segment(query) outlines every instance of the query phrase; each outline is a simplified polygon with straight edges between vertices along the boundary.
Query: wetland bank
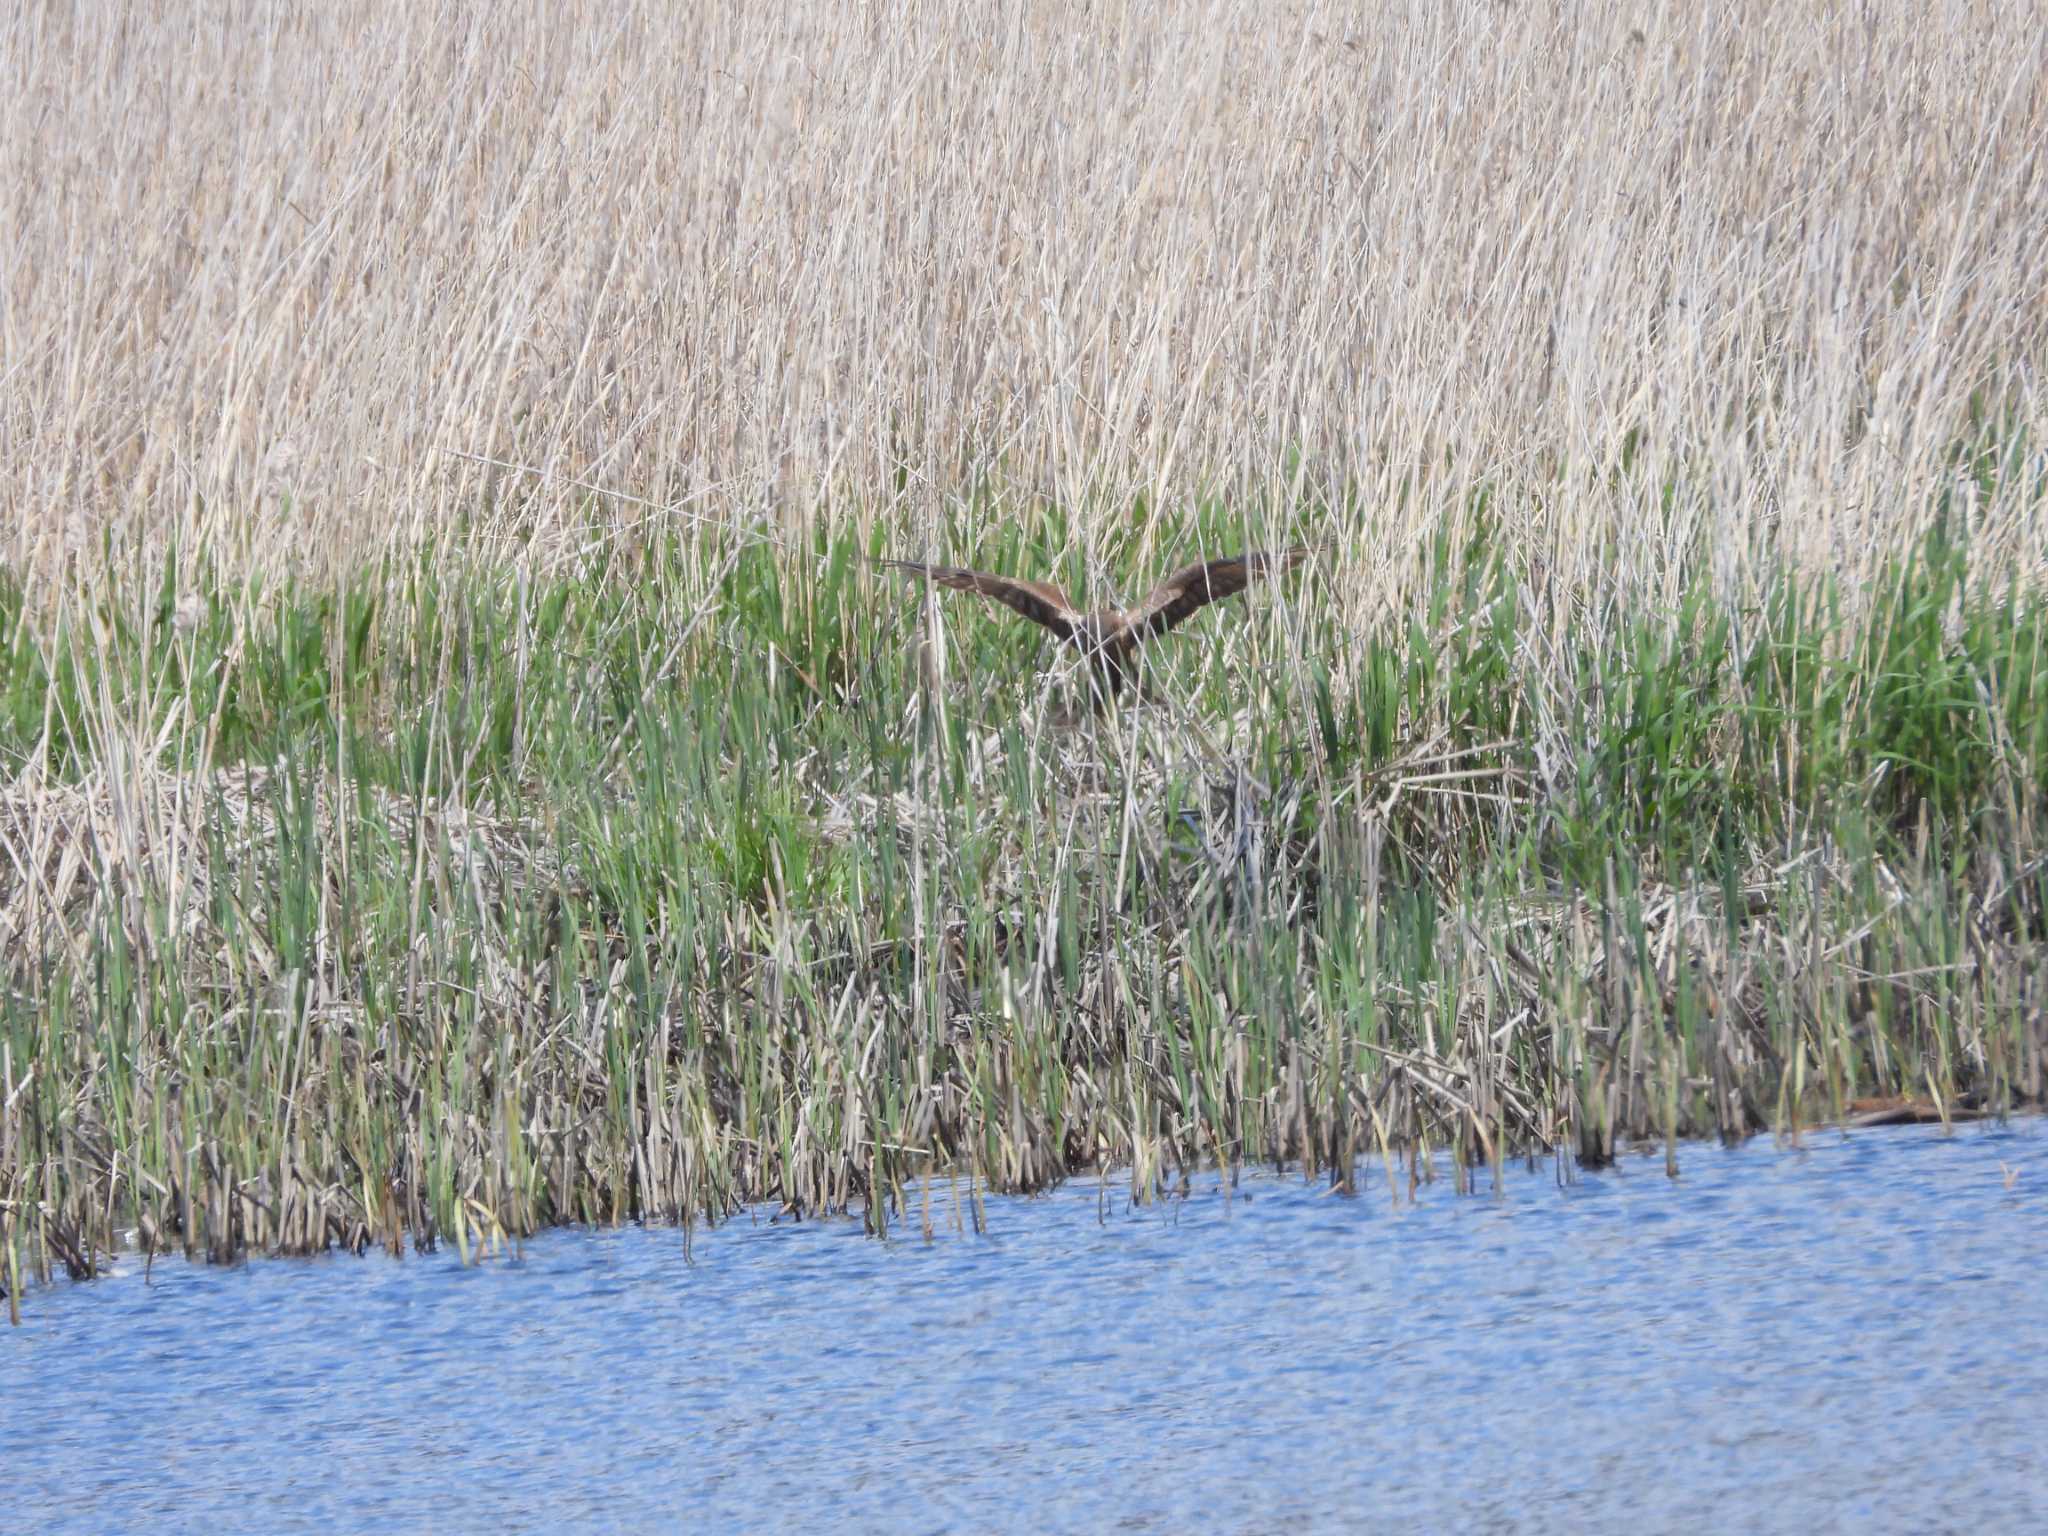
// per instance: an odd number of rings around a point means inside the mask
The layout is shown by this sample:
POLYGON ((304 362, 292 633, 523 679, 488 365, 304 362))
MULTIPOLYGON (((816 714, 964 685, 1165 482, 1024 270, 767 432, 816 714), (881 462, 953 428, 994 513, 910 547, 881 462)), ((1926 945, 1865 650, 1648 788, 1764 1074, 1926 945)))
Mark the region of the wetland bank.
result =
POLYGON ((1198 1166, 1279 1163, 1347 1181, 1427 1147, 1450 1182, 1537 1148, 1600 1166, 1623 1148, 1811 1127, 1879 1097, 1997 1116, 2041 1103, 2048 873, 2048 442, 2045 44, 1965 7, 1941 27, 1816 7, 1636 28, 1546 7, 1423 6, 1369 35, 1323 7, 1209 6, 1202 27, 1038 9, 1018 20, 708 5, 686 17, 514 14, 307 16, 258 35, 146 16, 42 18, 6 62, 5 577, 0 582, 0 1259, 14 1306, 32 1274, 93 1273, 125 1233, 204 1256, 481 1243, 562 1223, 716 1217, 752 1203, 897 1221, 905 1191, 935 1171, 1025 1192, 1113 1163, 1142 1191, 1198 1166), (972 564, 1104 596, 1192 558, 1300 543, 1319 553, 1253 604, 1207 611, 1146 656, 1143 692, 1080 729, 1056 725, 1073 682, 1033 635, 886 580, 885 558, 972 564))
POLYGON ((1436 1185, 1391 1207, 1378 1189, 1351 1201, 1293 1177, 1196 1175, 1188 1194, 1137 1204, 1121 1184, 1079 1177, 1036 1199, 988 1195, 988 1236, 956 1232, 937 1190, 933 1239, 867 1241, 851 1223, 735 1219, 692 1239, 640 1228, 543 1233, 485 1264, 464 1266, 452 1251, 404 1263, 268 1262, 221 1268, 171 1258, 43 1295, 0 1352, 0 1399, 30 1403, 54 1376, 77 1379, 63 1410, 8 1423, 7 1467, 50 1532, 103 1531, 109 1507, 152 1525, 328 1529, 430 1523, 440 1532, 591 1523, 617 1530, 801 1528, 823 1506, 854 1530, 1180 1531, 1356 1528, 1369 1515, 1415 1528, 1620 1533, 1650 1528, 2036 1530, 2048 1512, 2048 1453, 2037 1431, 2048 1375, 2037 1261, 2048 1226, 2041 1118, 1995 1126, 1894 1128, 1691 1148, 1679 1182, 1651 1155, 1568 1177, 1511 1165, 1475 1199, 1436 1185), (263 1455, 220 1456, 221 1445, 261 1444, 263 1455))

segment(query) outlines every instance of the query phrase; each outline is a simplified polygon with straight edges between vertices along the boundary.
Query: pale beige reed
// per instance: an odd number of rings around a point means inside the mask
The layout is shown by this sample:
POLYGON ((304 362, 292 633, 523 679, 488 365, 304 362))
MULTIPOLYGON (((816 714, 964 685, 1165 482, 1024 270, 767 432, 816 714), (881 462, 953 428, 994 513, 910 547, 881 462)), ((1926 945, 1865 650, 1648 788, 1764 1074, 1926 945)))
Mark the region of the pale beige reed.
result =
POLYGON ((786 532, 816 516, 889 517, 919 549, 980 482, 989 518, 1041 496, 1071 507, 1091 565, 1116 547, 1144 566, 1208 552, 1118 544, 1139 494, 1165 534, 1197 495, 1235 495, 1255 521, 1308 495, 1342 496, 1360 552, 1336 595, 1360 627, 1401 599, 1431 534, 1467 532, 1478 492, 1557 616, 1616 589, 1666 596, 1700 557, 1735 591, 1769 566, 1865 574, 1951 494, 1983 565, 2040 573, 2041 451, 1991 489, 1956 475, 1953 450, 1978 441, 2041 442, 2048 279, 2048 27, 2038 3, 1599 5, 1525 3, 778 4, 683 4, 23 7, 0 45, 0 483, 6 564, 45 593, 101 571, 100 539, 267 571, 342 566, 392 542, 495 542, 539 563, 666 525, 786 532))

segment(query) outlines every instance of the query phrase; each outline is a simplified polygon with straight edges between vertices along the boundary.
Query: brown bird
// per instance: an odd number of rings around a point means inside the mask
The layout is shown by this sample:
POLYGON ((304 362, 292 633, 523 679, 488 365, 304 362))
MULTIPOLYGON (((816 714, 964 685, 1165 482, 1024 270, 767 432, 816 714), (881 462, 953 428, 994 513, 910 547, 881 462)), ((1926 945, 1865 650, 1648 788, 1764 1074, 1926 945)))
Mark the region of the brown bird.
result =
POLYGON ((1238 555, 1190 564, 1169 576, 1133 607, 1082 611, 1065 592, 1051 584, 968 569, 901 560, 881 561, 883 567, 921 573, 939 586, 989 597, 1053 632, 1057 639, 1078 649, 1092 666, 1095 705, 1102 707, 1125 686, 1135 671, 1138 652, 1145 643, 1167 632, 1206 605, 1242 592, 1254 578, 1293 567, 1310 553, 1306 545, 1276 551, 1249 551, 1238 555))

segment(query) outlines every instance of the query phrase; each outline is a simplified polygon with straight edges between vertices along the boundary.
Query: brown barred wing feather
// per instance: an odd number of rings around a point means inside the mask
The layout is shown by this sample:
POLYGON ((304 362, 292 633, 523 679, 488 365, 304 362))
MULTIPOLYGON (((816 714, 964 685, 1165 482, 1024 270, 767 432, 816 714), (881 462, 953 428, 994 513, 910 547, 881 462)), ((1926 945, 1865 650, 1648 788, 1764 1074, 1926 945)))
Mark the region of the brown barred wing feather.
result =
POLYGON ((1141 641, 1167 632, 1206 605, 1240 593, 1256 578, 1292 567, 1306 556, 1307 548, 1299 546, 1279 551, 1250 551, 1243 554, 1191 564, 1168 577, 1126 615, 1131 633, 1141 641))
POLYGON ((1020 615, 1051 630, 1061 640, 1071 639, 1083 616, 1064 592, 1050 584, 968 569, 905 561, 892 560, 881 562, 884 567, 923 574, 935 584, 953 590, 970 592, 998 601, 1020 615))

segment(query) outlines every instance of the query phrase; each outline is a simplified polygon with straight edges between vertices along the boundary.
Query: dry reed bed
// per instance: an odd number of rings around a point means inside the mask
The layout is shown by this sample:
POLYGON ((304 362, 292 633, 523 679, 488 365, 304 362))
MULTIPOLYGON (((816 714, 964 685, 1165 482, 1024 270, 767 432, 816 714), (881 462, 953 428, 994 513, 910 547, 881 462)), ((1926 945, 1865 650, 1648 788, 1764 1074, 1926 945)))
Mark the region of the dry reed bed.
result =
MULTIPOLYGON (((1471 1159, 1561 1141, 1597 1158, 1627 1138, 1791 1124, 1865 1086, 2020 1103, 2041 1095, 2039 736, 2023 647, 1977 673, 1991 745, 1981 804, 1875 810, 1873 840, 1827 816, 1896 782, 1868 761, 1815 812, 1790 725, 1780 768, 1789 805, 1709 875, 1662 849, 1575 881, 1494 856, 1544 839, 1612 681, 1591 664, 1704 600, 1769 636, 1777 593, 1825 584, 1839 612, 1813 642, 1837 661, 1931 527, 1966 554, 1977 594, 2037 592, 2048 573, 2048 345, 2048 30, 2034 5, 1764 6, 1615 15, 1553 5, 1286 6, 1231 0, 1208 6, 331 7, 253 26, 201 6, 34 12, 0 53, 0 495, 20 588, 0 878, 13 1030, 0 1049, 0 1195, 11 1263, 92 1262, 125 1224, 218 1253, 471 1236, 553 1220, 716 1211, 747 1197, 839 1208, 943 1162, 1025 1189, 1100 1155, 1130 1160, 1140 1184, 1190 1156, 1280 1156, 1340 1167, 1421 1143, 1471 1159), (969 685, 993 655, 968 616, 888 607, 885 587, 820 572, 831 551, 979 556, 1101 583, 1213 543, 1330 536, 1345 556, 1223 644, 1210 678, 1116 741, 1027 747, 999 729, 1017 684, 969 685), (712 671, 774 719, 722 760, 788 813, 762 878, 660 873, 655 828, 710 814, 663 789, 648 715, 712 671), (1464 644, 1511 578, 1501 731, 1460 735, 1444 697, 1402 705, 1390 753, 1305 768, 1268 722, 1369 691, 1385 637, 1419 655, 1464 644), (380 585, 370 698, 239 728, 225 699, 309 586, 380 585), (535 768, 522 724, 606 679, 550 672, 529 596, 636 580, 654 583, 625 708, 562 703, 596 749, 535 768), (481 785, 456 624, 389 571, 509 572, 515 748, 481 785), (336 755, 349 729, 388 746, 420 732, 436 773, 364 778, 336 755), (34 704, 25 677, 79 649, 128 661, 34 704), (953 671, 919 704, 903 654, 921 624, 953 671), (854 719, 917 744, 896 767, 850 746, 854 719), (856 604, 873 642, 798 643, 856 604), (425 669, 441 689, 409 715, 388 680, 425 669), (761 546, 774 552, 768 597, 740 580, 761 546), (797 851, 828 874, 794 898, 797 851)), ((1733 744, 1769 688, 1747 675, 1689 749, 1724 773, 1759 769, 1733 744)), ((333 625, 319 639, 339 699, 347 646, 333 625)), ((667 850, 704 859, 727 822, 667 850)))
MULTIPOLYGON (((203 5, 33 13, 0 62, 1 490, 18 571, 56 579, 107 530, 240 570, 346 563, 383 542, 508 537, 533 560, 692 519, 777 528, 810 521, 826 493, 900 526, 943 528, 965 483, 1088 510, 1074 534, 1092 564, 1121 540, 1130 505, 1329 492, 1373 516, 1341 598, 1359 628, 1411 594, 1426 537, 1467 520, 1475 487, 1508 488, 1514 535, 1566 604, 1627 590, 1668 601, 1702 549, 1727 591, 1788 566, 1863 576, 1913 532, 1988 408, 2040 429, 2048 58, 2037 5, 1763 5, 1619 12, 1549 4, 1280 5, 758 6, 718 2, 688 8, 343 4, 249 25, 203 5)), ((2040 570, 2039 508, 2007 499, 1970 513, 1986 559, 2040 570)))

